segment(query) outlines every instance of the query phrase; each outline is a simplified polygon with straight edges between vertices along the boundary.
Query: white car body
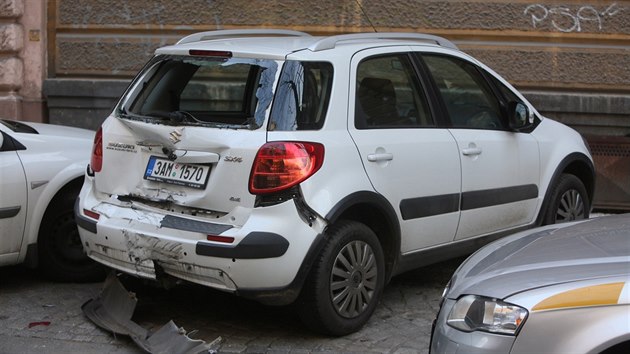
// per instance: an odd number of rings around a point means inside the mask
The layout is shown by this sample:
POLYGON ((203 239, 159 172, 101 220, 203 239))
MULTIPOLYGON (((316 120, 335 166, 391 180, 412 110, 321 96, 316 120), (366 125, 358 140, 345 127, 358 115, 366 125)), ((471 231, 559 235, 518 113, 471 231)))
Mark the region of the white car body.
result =
MULTIPOLYGON (((82 183, 89 157, 94 133, 88 130, 38 123, 30 123, 10 121, 0 121, 0 168, 0 266, 17 264, 26 262, 33 266, 40 264, 37 247, 40 236, 44 234, 42 222, 46 213, 59 206, 52 203, 55 198, 63 198, 63 193, 77 193, 82 183)), ((67 279, 70 273, 59 277, 67 279)))
MULTIPOLYGON (((484 243, 516 230, 554 221, 560 197, 567 190, 575 191, 580 210, 566 217, 588 217, 593 186, 592 158, 578 132, 539 115, 526 99, 490 69, 460 51, 443 38, 413 34, 364 34, 315 38, 302 33, 268 30, 250 33, 227 30, 191 35, 173 46, 162 48, 134 81, 111 116, 104 123, 96 141, 92 165, 99 164, 86 177, 77 217, 84 246, 90 257, 110 267, 145 278, 156 279, 165 274, 273 304, 294 302, 313 273, 329 280, 312 267, 330 266, 328 249, 346 248, 331 239, 348 237, 361 239, 376 262, 352 265, 357 294, 370 299, 353 314, 345 313, 323 327, 327 333, 343 334, 356 330, 371 314, 385 282, 394 275, 418 266, 470 252, 484 243), (471 122, 501 120, 483 128, 470 129, 452 120, 458 115, 444 112, 459 102, 446 105, 422 70, 449 75, 439 67, 451 62, 463 65, 493 104, 520 111, 520 127, 507 128, 508 114, 494 115, 483 110, 470 118, 471 122), (196 108, 217 95, 188 102, 182 93, 213 92, 214 86, 190 91, 177 78, 195 75, 196 70, 235 70, 246 64, 259 75, 233 87, 248 87, 253 80, 257 83, 250 96, 259 99, 241 104, 244 114, 230 121, 228 112, 199 112, 196 108), (275 157, 293 149, 308 155, 310 172, 305 179, 277 190, 256 188, 294 177, 295 157, 275 157), (209 165, 207 183, 200 172, 198 182, 167 180, 172 168, 187 164, 197 172, 209 165), (394 103, 390 117, 405 118, 390 122, 377 121, 388 115, 377 110, 394 103), (559 184, 566 174, 572 176, 571 189, 559 184), (379 273, 376 283, 364 281, 372 271, 379 273), (314 103, 309 100, 308 89, 318 92, 314 103), (378 93, 374 101, 371 90, 391 90, 378 93), (400 101, 388 100, 391 93, 400 101), (425 65, 430 58, 436 66, 425 65), (390 81, 388 75, 401 76, 390 81)), ((196 79, 196 87, 202 87, 207 75, 196 79)), ((320 301, 321 295, 301 302, 320 301)), ((445 86, 448 95, 458 93, 445 86)))

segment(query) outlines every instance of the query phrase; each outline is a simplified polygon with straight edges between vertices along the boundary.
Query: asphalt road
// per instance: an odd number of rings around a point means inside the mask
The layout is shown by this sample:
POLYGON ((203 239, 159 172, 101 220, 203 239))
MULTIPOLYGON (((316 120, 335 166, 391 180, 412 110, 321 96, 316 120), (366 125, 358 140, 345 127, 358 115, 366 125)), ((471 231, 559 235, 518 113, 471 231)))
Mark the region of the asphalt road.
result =
MULTIPOLYGON (((462 259, 458 259, 423 268, 395 277, 386 288, 383 298, 370 322, 359 332, 339 338, 317 335, 304 328, 291 307, 271 307, 192 284, 184 284, 169 290, 160 289, 135 281, 126 284, 136 293, 138 301, 133 320, 147 329, 156 330, 170 320, 187 331, 191 338, 201 339, 209 343, 220 337, 218 353, 428 353, 431 323, 437 311, 440 297, 444 286, 462 259)), ((125 336, 116 336, 92 324, 82 313, 80 305, 99 294, 102 284, 60 284, 43 280, 37 272, 19 267, 0 267, 0 353, 143 353, 135 343, 125 336)))

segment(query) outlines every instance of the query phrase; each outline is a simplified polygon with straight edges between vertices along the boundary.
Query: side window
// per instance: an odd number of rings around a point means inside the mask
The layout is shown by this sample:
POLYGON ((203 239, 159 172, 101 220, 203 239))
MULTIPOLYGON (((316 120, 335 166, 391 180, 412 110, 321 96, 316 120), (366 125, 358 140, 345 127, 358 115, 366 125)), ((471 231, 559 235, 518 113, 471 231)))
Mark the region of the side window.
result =
POLYGON ((409 58, 406 54, 395 54, 368 58, 360 63, 357 70, 357 85, 355 105, 355 125, 358 129, 390 127, 407 127, 430 126, 434 125, 428 106, 427 101, 416 76, 409 58))
POLYGON ((271 113, 271 118, 269 126, 269 131, 317 130, 323 127, 327 111, 332 86, 333 72, 332 64, 325 62, 303 62, 290 60, 285 62, 278 84, 271 113))
POLYGON ((423 58, 432 76, 446 107, 451 122, 454 127, 485 129, 504 129, 499 101, 489 86, 487 82, 474 65, 457 58, 438 55, 424 55, 423 58))

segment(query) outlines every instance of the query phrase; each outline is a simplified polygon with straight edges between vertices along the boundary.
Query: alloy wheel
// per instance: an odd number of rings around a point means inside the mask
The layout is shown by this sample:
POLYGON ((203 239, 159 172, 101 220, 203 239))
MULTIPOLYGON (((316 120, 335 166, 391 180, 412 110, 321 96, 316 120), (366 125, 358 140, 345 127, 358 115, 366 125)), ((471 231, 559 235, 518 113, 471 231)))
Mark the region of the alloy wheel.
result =
POLYGON ((558 208, 556 214, 556 223, 572 221, 585 218, 585 207, 584 202, 578 190, 570 189, 563 193, 559 201, 558 208))
POLYGON ((338 254, 335 260, 331 274, 330 281, 330 289, 333 305, 338 314, 346 318, 353 318, 358 316, 366 310, 372 299, 377 286, 378 269, 374 253, 370 245, 362 241, 353 241, 344 246, 338 254))

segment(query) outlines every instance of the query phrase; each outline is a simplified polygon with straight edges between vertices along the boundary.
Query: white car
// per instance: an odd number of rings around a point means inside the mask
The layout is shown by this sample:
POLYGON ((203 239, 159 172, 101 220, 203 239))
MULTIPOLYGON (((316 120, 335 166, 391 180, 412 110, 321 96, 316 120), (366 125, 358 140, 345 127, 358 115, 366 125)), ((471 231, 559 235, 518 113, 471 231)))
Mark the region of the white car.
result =
POLYGON ((630 214, 594 218, 590 220, 546 226, 504 238, 484 247, 468 258, 456 271, 444 292, 440 310, 433 327, 431 353, 448 353, 510 354, 533 353, 615 354, 630 353, 630 214))
POLYGON ((272 304, 285 304, 297 301, 301 316, 310 327, 336 336, 359 330, 375 309, 385 284, 394 275, 419 266, 471 252, 485 243, 514 231, 548 223, 588 217, 594 188, 594 168, 588 148, 577 132, 539 114, 523 96, 498 75, 442 37, 411 33, 371 33, 316 37, 301 32, 274 30, 200 32, 180 40, 176 45, 161 48, 137 76, 96 135, 92 159, 80 197, 77 219, 84 247, 91 258, 118 270, 151 280, 175 277, 272 304))
POLYGON ((88 130, 37 123, 29 123, 0 119, 0 266, 24 263, 30 266, 38 266, 43 273, 53 279, 64 281, 89 281, 101 278, 104 273, 102 267, 88 258, 83 252, 74 218, 74 204, 83 182, 86 167, 89 161, 94 132, 88 130))

